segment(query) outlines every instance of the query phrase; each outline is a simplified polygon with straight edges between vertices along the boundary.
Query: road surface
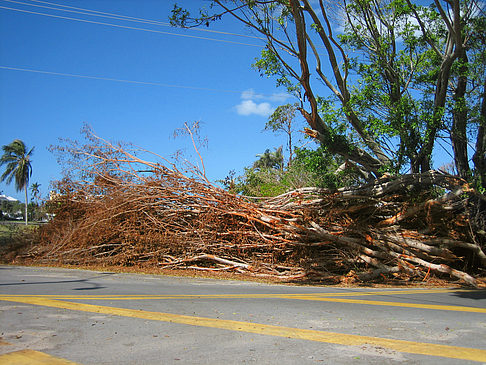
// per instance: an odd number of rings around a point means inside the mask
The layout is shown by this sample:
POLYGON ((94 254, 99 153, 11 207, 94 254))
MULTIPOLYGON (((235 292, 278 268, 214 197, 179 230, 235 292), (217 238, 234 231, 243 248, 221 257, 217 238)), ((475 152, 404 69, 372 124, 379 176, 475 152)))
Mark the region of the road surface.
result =
POLYGON ((181 277, 172 277, 61 269, 0 266, 0 364, 236 364, 447 364, 469 364, 486 363, 486 290, 477 290, 437 288, 352 288, 270 285, 258 283, 181 277))

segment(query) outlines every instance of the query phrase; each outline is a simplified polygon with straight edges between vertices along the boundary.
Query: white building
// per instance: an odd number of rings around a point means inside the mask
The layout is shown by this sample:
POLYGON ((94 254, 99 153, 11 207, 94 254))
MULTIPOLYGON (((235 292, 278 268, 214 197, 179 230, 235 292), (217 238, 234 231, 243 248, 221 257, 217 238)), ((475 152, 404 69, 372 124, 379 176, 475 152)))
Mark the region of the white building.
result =
POLYGON ((12 197, 4 195, 0 195, 0 201, 7 201, 14 202, 18 201, 18 200, 12 197))

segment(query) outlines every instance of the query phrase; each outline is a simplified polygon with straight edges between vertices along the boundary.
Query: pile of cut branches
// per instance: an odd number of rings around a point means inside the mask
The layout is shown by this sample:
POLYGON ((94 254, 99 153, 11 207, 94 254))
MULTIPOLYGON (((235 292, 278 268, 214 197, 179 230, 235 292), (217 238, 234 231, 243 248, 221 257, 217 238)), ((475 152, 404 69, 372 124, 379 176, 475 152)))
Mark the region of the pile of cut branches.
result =
POLYGON ((476 276, 483 275, 486 266, 484 221, 486 217, 486 200, 459 178, 439 172, 386 177, 367 185, 331 191, 317 188, 303 188, 272 198, 251 198, 234 195, 210 183, 201 168, 180 169, 174 164, 158 156, 159 163, 140 158, 149 152, 121 144, 112 144, 87 131, 89 142, 85 146, 73 141, 57 149, 73 169, 57 186, 57 193, 49 203, 54 219, 40 230, 40 243, 32 247, 28 256, 37 262, 54 262, 66 264, 145 265, 167 269, 186 269, 235 272, 293 280, 299 279, 332 282, 382 280, 386 279, 423 281, 433 276, 455 280, 477 286, 476 276))

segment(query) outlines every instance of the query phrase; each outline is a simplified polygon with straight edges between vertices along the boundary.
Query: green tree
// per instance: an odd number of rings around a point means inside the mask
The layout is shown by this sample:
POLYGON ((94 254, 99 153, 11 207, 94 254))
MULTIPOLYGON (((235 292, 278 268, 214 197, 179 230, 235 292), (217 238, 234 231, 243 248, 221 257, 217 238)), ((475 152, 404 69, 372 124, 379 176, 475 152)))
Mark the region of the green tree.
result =
POLYGON ((272 152, 268 149, 262 154, 257 154, 258 160, 253 164, 253 168, 258 169, 273 169, 282 170, 284 166, 284 160, 281 146, 274 151, 272 152))
POLYGON ((41 214, 41 205, 39 204, 40 198, 41 200, 40 193, 40 184, 36 182, 36 183, 31 184, 30 188, 31 198, 31 202, 29 205, 29 209, 31 214, 31 220, 38 220, 41 214))
POLYGON ((273 151, 266 149, 264 153, 256 155, 257 159, 251 167, 246 167, 242 176, 235 177, 234 171, 230 171, 229 175, 225 179, 220 182, 231 192, 248 196, 260 197, 269 196, 274 196, 283 193, 288 190, 288 186, 284 185, 283 178, 286 173, 284 170, 284 160, 281 146, 273 151))
POLYGON ((226 189, 234 193, 248 196, 259 197, 275 196, 293 190, 306 187, 319 187, 331 189, 354 185, 365 181, 358 171, 351 166, 345 166, 344 160, 331 154, 321 146, 315 149, 301 148, 295 148, 295 156, 291 165, 281 168, 280 167, 283 162, 283 158, 275 158, 278 150, 272 153, 268 148, 265 153, 256 156, 260 158, 250 167, 245 168, 242 176, 235 177, 234 170, 225 179, 220 181, 226 189))
POLYGON ((296 112, 298 105, 294 104, 287 104, 277 107, 276 109, 269 118, 265 126, 265 130, 270 130, 276 133, 282 132, 286 134, 287 140, 287 148, 289 152, 288 164, 287 165, 291 164, 293 157, 293 140, 292 142, 294 131, 294 121, 296 112))
POLYGON ((37 205, 40 199, 40 191, 39 189, 41 184, 37 183, 33 183, 30 187, 31 197, 32 195, 31 199, 36 200, 37 205))
POLYGON ((457 171, 460 176, 468 180, 470 176, 467 133, 473 131, 472 114, 481 98, 477 91, 484 79, 484 31, 484 4, 474 1, 453 0, 449 1, 434 1, 429 7, 410 0, 352 0, 343 2, 343 12, 346 16, 344 35, 338 37, 348 55, 357 55, 349 58, 349 67, 359 75, 359 81, 351 91, 352 104, 360 119, 365 121, 366 130, 382 139, 399 139, 397 152, 399 166, 406 160, 413 172, 424 172, 431 168, 432 153, 438 139, 450 139, 457 171))
POLYGON ((17 139, 9 144, 2 146, 3 154, 0 158, 0 166, 5 165, 5 170, 1 176, 0 181, 5 181, 8 185, 15 179, 15 187, 17 191, 24 190, 25 198, 25 224, 28 225, 28 202, 27 191, 28 183, 32 173, 31 159, 34 148, 28 150, 23 141, 17 139))
POLYGON ((380 170, 383 165, 389 164, 390 158, 377 141, 364 127, 363 123, 352 109, 350 104, 351 98, 347 81, 348 72, 345 67, 344 75, 340 58, 346 59, 344 52, 337 44, 332 34, 332 30, 326 11, 320 21, 318 15, 319 11, 306 0, 281 0, 265 1, 243 0, 213 0, 210 7, 214 13, 202 10, 199 17, 191 17, 188 11, 175 5, 171 24, 185 26, 200 26, 219 19, 225 14, 230 14, 250 28, 262 34, 268 42, 262 53, 262 58, 254 64, 262 75, 277 77, 277 84, 285 87, 299 99, 299 110, 310 127, 308 134, 317 140, 333 153, 345 156, 377 176, 381 175, 380 170), (332 90, 344 106, 345 115, 351 128, 361 137, 365 148, 351 142, 346 134, 338 133, 324 121, 319 112, 318 96, 313 85, 314 75, 311 79, 311 67, 316 68, 313 74, 332 90), (336 83, 334 85, 329 77, 325 75, 321 55, 323 51, 328 53, 327 57, 336 83), (318 51, 316 41, 325 47, 318 51), (320 33, 318 39, 314 36, 316 31, 320 33))
POLYGON ((431 168, 432 153, 438 139, 447 138, 452 144, 455 162, 462 177, 467 177, 470 160, 467 155, 467 145, 476 137, 478 149, 472 159, 477 171, 484 163, 484 117, 480 107, 485 94, 481 92, 484 83, 484 3, 473 0, 435 0, 428 6, 422 2, 407 0, 339 0, 335 2, 303 0, 212 0, 209 7, 193 18, 187 10, 174 6, 172 24, 187 27, 206 25, 229 14, 251 29, 260 33, 266 39, 266 45, 254 66, 264 76, 275 77, 279 86, 283 86, 299 99, 298 109, 308 124, 307 134, 316 139, 331 153, 341 156, 362 171, 377 177, 393 167, 396 172, 406 170, 406 164, 414 172, 424 172, 431 168), (321 107, 320 100, 331 98, 341 111, 340 123, 330 123, 321 107), (335 30, 342 25, 345 31, 341 34, 335 30))

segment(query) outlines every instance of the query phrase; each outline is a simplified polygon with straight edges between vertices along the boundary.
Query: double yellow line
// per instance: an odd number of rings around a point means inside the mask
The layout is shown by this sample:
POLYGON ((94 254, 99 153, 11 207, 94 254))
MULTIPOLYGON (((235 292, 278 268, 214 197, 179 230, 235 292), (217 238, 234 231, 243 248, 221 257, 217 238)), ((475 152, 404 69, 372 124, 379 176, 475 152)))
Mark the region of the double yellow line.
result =
MULTIPOLYGON (((367 305, 384 306, 450 311, 479 313, 486 313, 486 308, 448 305, 441 305, 397 302, 356 299, 347 299, 343 297, 379 296, 402 295, 419 294, 442 293, 454 293, 469 292, 468 290, 446 289, 417 289, 415 290, 395 290, 373 291, 365 291, 333 293, 284 294, 215 294, 203 295, 196 294, 174 295, 91 295, 82 296, 62 295, 41 295, 35 297, 63 300, 107 300, 114 301, 137 300, 170 300, 193 299, 265 299, 269 298, 280 299, 303 300, 367 305)), ((29 295, 18 295, 17 297, 32 297, 29 295)))

